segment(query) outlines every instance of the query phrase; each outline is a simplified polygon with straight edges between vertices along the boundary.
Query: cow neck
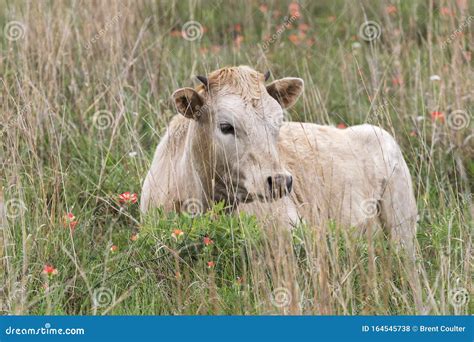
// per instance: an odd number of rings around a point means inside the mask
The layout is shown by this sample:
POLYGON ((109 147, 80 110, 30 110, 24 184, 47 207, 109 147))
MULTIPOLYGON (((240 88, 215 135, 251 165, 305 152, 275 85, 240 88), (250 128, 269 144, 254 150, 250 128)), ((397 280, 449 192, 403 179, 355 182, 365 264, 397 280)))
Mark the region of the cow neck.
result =
POLYGON ((185 175, 193 175, 192 177, 188 177, 185 181, 193 189, 189 191, 190 196, 197 196, 200 201, 206 206, 208 207, 212 200, 213 178, 213 169, 212 165, 213 161, 212 144, 208 133, 195 122, 193 120, 189 125, 185 149, 184 163, 186 168, 185 175))

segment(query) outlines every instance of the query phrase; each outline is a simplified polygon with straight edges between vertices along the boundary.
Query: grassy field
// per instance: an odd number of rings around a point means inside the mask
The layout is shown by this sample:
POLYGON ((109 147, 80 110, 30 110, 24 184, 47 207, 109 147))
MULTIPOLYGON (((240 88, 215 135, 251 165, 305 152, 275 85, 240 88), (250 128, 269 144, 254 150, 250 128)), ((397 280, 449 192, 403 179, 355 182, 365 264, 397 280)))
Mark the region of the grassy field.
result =
POLYGON ((472 251, 474 163, 473 114, 473 3, 468 1, 303 1, 296 3, 281 1, 249 1, 243 3, 226 1, 0 1, 0 143, 1 184, 0 193, 0 313, 5 314, 311 314, 472 314, 472 251), (299 227, 291 232, 258 226, 253 217, 225 215, 220 204, 200 217, 157 212, 142 218, 133 196, 119 198, 125 192, 139 195, 155 147, 175 112, 169 96, 177 88, 196 84, 193 77, 224 66, 246 64, 262 71, 271 70, 273 79, 291 76, 304 78, 305 94, 287 114, 290 120, 345 126, 367 123, 378 124, 392 133, 401 146, 412 173, 418 204, 417 266, 423 290, 424 308, 416 311, 408 282, 405 264, 382 234, 374 239, 355 239, 338 227, 299 227))

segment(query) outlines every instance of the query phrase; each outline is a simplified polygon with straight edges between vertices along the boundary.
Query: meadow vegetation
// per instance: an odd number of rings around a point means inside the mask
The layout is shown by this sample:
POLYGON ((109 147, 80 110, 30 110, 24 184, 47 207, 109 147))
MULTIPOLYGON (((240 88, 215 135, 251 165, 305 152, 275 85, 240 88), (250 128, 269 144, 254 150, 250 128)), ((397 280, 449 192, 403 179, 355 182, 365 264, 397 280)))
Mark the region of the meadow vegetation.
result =
POLYGON ((29 2, 0 0, 0 269, 0 313, 5 314, 327 314, 472 314, 472 251, 474 163, 472 37, 473 3, 466 0, 450 1, 261 1, 33 1, 29 2), (423 292, 424 309, 416 311, 403 258, 383 234, 372 237, 354 237, 345 229, 331 224, 326 227, 301 226, 291 231, 259 226, 254 218, 227 214, 220 203, 202 215, 165 213, 158 209, 146 217, 140 215, 137 200, 154 151, 175 111, 169 97, 176 88, 197 84, 194 77, 228 65, 247 64, 262 72, 270 70, 274 79, 293 75, 305 80, 305 93, 285 118, 341 127, 369 123, 385 127, 399 142, 413 177, 418 205, 417 266, 423 292))

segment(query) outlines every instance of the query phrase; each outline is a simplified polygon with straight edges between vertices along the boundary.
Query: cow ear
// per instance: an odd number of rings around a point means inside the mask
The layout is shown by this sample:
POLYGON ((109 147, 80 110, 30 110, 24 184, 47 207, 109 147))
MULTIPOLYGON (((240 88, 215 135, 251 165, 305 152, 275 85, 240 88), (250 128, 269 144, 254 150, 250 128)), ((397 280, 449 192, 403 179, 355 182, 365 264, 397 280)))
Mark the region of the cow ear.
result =
POLYGON ((178 112, 188 118, 196 119, 197 121, 203 112, 204 100, 202 96, 198 94, 198 92, 192 88, 182 88, 175 91, 172 95, 174 101, 178 112))
POLYGON ((291 107, 302 93, 304 88, 304 81, 299 78, 294 78, 288 77, 281 79, 277 80, 271 83, 266 87, 267 91, 272 97, 276 99, 283 108, 287 108, 291 107))

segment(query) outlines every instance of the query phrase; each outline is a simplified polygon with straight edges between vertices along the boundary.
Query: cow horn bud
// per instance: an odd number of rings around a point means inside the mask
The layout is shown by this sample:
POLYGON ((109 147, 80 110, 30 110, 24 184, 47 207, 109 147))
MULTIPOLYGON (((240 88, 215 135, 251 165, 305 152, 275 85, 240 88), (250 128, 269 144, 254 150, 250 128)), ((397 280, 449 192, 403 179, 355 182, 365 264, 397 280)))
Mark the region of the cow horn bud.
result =
POLYGON ((267 81, 270 77, 270 71, 267 71, 264 75, 264 80, 267 81))
POLYGON ((208 87, 208 79, 206 77, 202 76, 196 76, 199 81, 204 85, 207 87, 208 87))

